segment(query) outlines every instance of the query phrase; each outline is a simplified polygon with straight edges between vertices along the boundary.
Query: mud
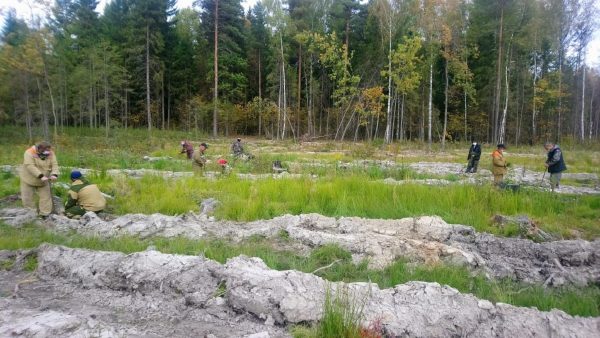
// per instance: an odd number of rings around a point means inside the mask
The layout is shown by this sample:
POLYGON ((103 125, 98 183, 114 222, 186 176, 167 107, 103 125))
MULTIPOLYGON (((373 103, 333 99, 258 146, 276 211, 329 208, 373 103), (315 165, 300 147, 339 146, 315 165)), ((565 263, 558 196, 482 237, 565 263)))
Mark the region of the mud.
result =
MULTIPOLYGON (((248 222, 218 221, 208 215, 191 213, 179 216, 168 216, 160 214, 145 215, 141 214, 125 215, 109 220, 102 219, 93 213, 88 213, 77 221, 58 215, 53 215, 43 223, 58 232, 69 233, 73 231, 86 236, 110 237, 128 235, 142 238, 183 236, 191 239, 212 238, 223 238, 238 242, 253 236, 275 237, 284 232, 290 239, 304 247, 311 249, 327 244, 336 244, 350 252, 355 262, 367 259, 371 268, 384 268, 399 258, 405 258, 413 262, 430 264, 441 263, 464 266, 474 271, 484 272, 491 278, 511 278, 518 281, 556 286, 567 284, 585 285, 600 282, 600 241, 566 240, 538 243, 525 239, 496 237, 485 233, 477 233, 472 227, 449 224, 438 217, 420 217, 395 220, 369 219, 354 217, 342 217, 338 219, 317 214, 286 215, 267 220, 248 222)), ((0 217, 11 221, 13 226, 19 226, 18 221, 29 221, 33 216, 27 209, 0 209, 0 217)))
POLYGON ((382 290, 370 283, 329 283, 317 276, 296 271, 275 271, 268 268, 260 259, 241 256, 231 259, 224 265, 201 257, 162 254, 153 250, 127 255, 111 252, 102 252, 47 245, 41 245, 37 251, 39 265, 35 273, 27 274, 17 269, 0 272, 0 336, 42 337, 55 336, 100 337, 288 337, 288 326, 298 323, 313 323, 321 319, 326 293, 347 300, 347 305, 362 309, 361 323, 365 327, 377 322, 385 336, 424 337, 468 336, 475 337, 591 337, 600 335, 600 318, 573 317, 557 310, 545 312, 481 300, 471 295, 464 295, 452 288, 435 283, 413 282, 382 290), (17 283, 20 289, 13 293, 17 283))
POLYGON ((252 315, 234 311, 218 291, 220 277, 215 277, 210 270, 214 265, 218 269, 222 269, 218 264, 195 257, 163 256, 154 252, 135 254, 132 260, 125 261, 123 254, 87 251, 83 254, 57 247, 43 246, 38 253, 39 267, 37 273, 27 274, 20 271, 0 271, 0 336, 23 337, 251 337, 257 333, 267 337, 289 337, 285 328, 266 325, 252 315), (19 284, 18 292, 14 294, 14 287, 19 284), (132 269, 127 272, 120 269, 132 269))

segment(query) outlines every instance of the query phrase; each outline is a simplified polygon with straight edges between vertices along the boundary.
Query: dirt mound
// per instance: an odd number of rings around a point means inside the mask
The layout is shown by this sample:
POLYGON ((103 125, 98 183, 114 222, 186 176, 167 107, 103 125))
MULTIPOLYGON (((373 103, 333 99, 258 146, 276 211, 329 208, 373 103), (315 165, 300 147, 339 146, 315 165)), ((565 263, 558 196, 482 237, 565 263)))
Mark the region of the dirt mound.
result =
MULTIPOLYGON (((400 257, 421 263, 435 263, 440 262, 464 266, 474 270, 484 271, 492 278, 510 277, 514 280, 556 286, 571 283, 582 285, 600 282, 600 240, 592 241, 577 240, 536 243, 530 240, 498 237, 476 231, 468 226, 448 224, 438 217, 422 217, 393 220, 371 219, 352 217, 333 218, 316 214, 286 215, 267 220, 248 222, 216 221, 206 215, 188 214, 181 216, 168 216, 160 214, 145 215, 139 214, 121 216, 111 220, 104 220, 90 212, 79 220, 69 219, 63 216, 53 215, 44 223, 60 232, 75 231, 83 235, 107 237, 130 235, 146 238, 151 236, 170 237, 182 236, 194 239, 217 237, 239 241, 256 235, 272 237, 284 232, 292 239, 308 248, 334 243, 351 252, 355 262, 368 258, 371 268, 383 268, 400 257)), ((13 221, 13 226, 19 220, 28 220, 31 214, 25 209, 0 209, 0 216, 13 221)))
MULTIPOLYGON (((327 289, 334 295, 347 295, 350 304, 362 308, 362 323, 366 326, 377 321, 388 336, 423 336, 432 337, 465 336, 481 337, 498 336, 539 337, 552 336, 592 337, 600 335, 600 318, 583 318, 570 316, 561 311, 542 312, 531 308, 522 308, 480 300, 471 295, 464 295, 452 288, 433 283, 412 282, 383 290, 371 283, 329 283, 314 275, 293 271, 275 271, 268 268, 260 259, 241 256, 231 259, 224 265, 201 257, 163 254, 154 250, 126 255, 119 253, 90 251, 43 244, 37 251, 39 266, 30 282, 23 284, 15 298, 0 298, 0 335, 18 335, 27 337, 76 335, 90 337, 133 336, 156 337, 161 336, 180 337, 187 336, 228 337, 289 337, 285 325, 317 321, 321 318, 327 289)), ((0 272, 0 292, 5 293, 24 276, 18 272, 0 272)))

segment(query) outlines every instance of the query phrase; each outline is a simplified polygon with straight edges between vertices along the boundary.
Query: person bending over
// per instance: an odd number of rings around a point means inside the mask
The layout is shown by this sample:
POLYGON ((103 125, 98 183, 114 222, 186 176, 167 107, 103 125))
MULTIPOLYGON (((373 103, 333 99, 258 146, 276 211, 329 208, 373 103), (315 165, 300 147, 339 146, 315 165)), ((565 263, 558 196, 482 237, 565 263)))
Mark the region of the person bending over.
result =
POLYGON ((19 171, 20 177, 20 187, 22 203, 25 208, 36 209, 34 197, 36 193, 39 197, 39 217, 46 218, 53 210, 52 194, 51 192, 50 181, 55 181, 58 177, 59 173, 59 169, 57 160, 50 143, 46 142, 41 142, 25 150, 23 164, 19 171))
POLYGON ((71 177, 72 184, 68 192, 68 199, 65 205, 65 214, 71 218, 84 215, 85 213, 89 211, 98 213, 106 207, 106 201, 96 184, 90 184, 88 181, 84 179, 80 171, 71 171, 70 179, 71 177))

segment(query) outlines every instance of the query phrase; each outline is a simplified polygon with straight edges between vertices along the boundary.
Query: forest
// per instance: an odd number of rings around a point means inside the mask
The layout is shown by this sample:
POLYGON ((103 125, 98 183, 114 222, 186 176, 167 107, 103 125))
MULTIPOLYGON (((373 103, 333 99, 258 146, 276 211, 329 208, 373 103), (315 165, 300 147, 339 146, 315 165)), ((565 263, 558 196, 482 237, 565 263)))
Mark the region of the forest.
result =
POLYGON ((598 9, 592 0, 260 0, 246 12, 239 0, 196 0, 191 8, 177 9, 175 0, 111 0, 99 14, 97 0, 57 0, 38 4, 45 7, 43 18, 33 13, 24 20, 13 11, 6 13, 0 36, 0 125, 25 126, 31 140, 37 137, 53 139, 67 127, 84 127, 105 130, 107 138, 114 129, 136 128, 194 131, 216 136, 250 135, 272 139, 312 140, 317 139, 394 142, 407 140, 428 143, 463 141, 533 144, 545 141, 594 142, 600 137, 600 68, 586 65, 586 49, 597 26, 598 9))

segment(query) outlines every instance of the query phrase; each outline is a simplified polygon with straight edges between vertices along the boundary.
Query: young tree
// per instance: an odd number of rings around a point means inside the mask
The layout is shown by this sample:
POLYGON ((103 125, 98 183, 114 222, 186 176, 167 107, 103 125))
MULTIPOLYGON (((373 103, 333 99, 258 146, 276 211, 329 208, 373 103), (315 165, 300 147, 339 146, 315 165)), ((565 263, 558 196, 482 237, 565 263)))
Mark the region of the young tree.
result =
POLYGON ((405 36, 403 39, 392 52, 390 59, 391 59, 392 71, 391 76, 387 74, 392 80, 395 86, 402 99, 401 104, 401 113, 399 126, 400 134, 400 140, 404 139, 404 117, 405 97, 417 88, 421 79, 421 75, 419 69, 421 63, 421 59, 419 55, 422 45, 420 36, 416 35, 412 37, 405 36))

